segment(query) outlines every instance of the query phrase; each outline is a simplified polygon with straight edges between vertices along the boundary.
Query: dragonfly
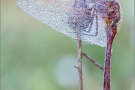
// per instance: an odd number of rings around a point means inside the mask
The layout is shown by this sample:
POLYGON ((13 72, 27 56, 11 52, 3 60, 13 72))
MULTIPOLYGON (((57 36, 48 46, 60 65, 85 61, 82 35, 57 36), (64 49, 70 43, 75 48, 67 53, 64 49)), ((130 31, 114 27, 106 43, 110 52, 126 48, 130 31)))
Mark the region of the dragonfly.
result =
POLYGON ((78 37, 83 41, 92 44, 97 45, 102 47, 106 47, 106 56, 104 68, 104 79, 103 90, 110 90, 110 72, 111 54, 112 44, 114 39, 117 32, 117 25, 121 18, 120 11, 120 6, 118 1, 116 0, 18 0, 17 3, 20 8, 25 12, 32 16, 34 18, 41 22, 46 24, 50 26, 61 33, 62 33, 74 39, 77 39, 78 37))

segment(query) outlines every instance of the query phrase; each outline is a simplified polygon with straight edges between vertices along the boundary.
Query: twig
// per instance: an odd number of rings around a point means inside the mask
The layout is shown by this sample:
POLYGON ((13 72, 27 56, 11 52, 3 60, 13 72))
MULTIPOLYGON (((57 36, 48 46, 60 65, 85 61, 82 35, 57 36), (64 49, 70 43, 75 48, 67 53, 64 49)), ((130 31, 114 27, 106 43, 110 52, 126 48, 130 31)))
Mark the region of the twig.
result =
POLYGON ((78 69, 79 79, 79 90, 83 90, 83 83, 82 70, 82 49, 81 40, 79 36, 77 36, 77 42, 78 56, 78 67, 75 67, 78 69))
POLYGON ((85 53, 82 53, 82 55, 86 57, 93 65, 102 70, 104 70, 104 68, 97 62, 92 58, 85 53))

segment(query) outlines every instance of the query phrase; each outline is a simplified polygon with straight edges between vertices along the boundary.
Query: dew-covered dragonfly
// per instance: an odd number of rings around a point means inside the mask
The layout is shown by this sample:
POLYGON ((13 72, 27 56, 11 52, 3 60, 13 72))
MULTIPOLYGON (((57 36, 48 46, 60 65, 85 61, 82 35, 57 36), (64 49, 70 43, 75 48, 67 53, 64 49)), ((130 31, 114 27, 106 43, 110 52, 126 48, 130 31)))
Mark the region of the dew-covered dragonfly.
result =
POLYGON ((88 43, 97 45, 102 47, 106 47, 106 57, 104 69, 104 83, 103 90, 110 90, 110 65, 111 51, 113 40, 114 39, 117 32, 117 24, 120 20, 121 17, 120 12, 120 6, 117 0, 18 0, 17 4, 22 10, 30 15, 36 19, 50 26, 56 30, 62 33, 75 39, 79 38, 77 37, 79 36, 81 40, 88 43))

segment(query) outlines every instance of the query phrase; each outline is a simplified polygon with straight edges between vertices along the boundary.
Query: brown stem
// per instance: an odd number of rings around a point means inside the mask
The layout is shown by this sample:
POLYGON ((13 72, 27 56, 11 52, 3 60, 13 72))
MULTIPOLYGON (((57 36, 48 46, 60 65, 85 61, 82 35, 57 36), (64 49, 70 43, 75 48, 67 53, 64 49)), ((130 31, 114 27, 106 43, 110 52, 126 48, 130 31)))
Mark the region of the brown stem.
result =
POLYGON ((97 62, 92 58, 85 53, 82 53, 82 55, 86 57, 93 65, 102 70, 104 70, 104 68, 97 62))
POLYGON ((78 56, 78 68, 77 66, 79 77, 79 88, 80 86, 79 90, 83 90, 83 83, 82 70, 82 49, 81 40, 79 36, 77 38, 77 42, 78 56))

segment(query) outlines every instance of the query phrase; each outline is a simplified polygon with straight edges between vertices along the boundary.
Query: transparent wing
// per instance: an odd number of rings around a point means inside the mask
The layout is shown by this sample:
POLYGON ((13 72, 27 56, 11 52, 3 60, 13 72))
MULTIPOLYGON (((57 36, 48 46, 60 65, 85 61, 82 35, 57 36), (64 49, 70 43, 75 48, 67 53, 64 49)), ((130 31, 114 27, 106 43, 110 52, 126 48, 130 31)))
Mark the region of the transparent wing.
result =
POLYGON ((93 21, 93 22, 90 33, 89 34, 88 36, 87 34, 82 36, 82 40, 89 43, 97 45, 102 47, 106 47, 107 40, 106 39, 106 30, 105 32, 106 25, 104 21, 100 18, 101 19, 98 18, 97 20, 96 16, 93 21), (93 35, 96 34, 97 33, 97 35, 93 35))
MULTIPOLYGON (((74 0, 18 0, 17 4, 22 10, 30 15, 36 19, 50 26, 56 30, 62 33, 75 39, 77 38, 77 36, 75 30, 69 26, 68 21, 67 11, 72 10, 72 5, 74 4, 74 0)), ((92 44, 98 45, 102 47, 106 47, 106 38, 105 29, 106 25, 104 21, 100 18, 93 17, 92 22, 89 26, 90 28, 89 32, 83 31, 82 32, 81 37, 82 41, 92 44), (96 34, 97 32, 97 35, 93 35, 96 34)), ((90 5, 92 5, 91 3, 90 5)))

